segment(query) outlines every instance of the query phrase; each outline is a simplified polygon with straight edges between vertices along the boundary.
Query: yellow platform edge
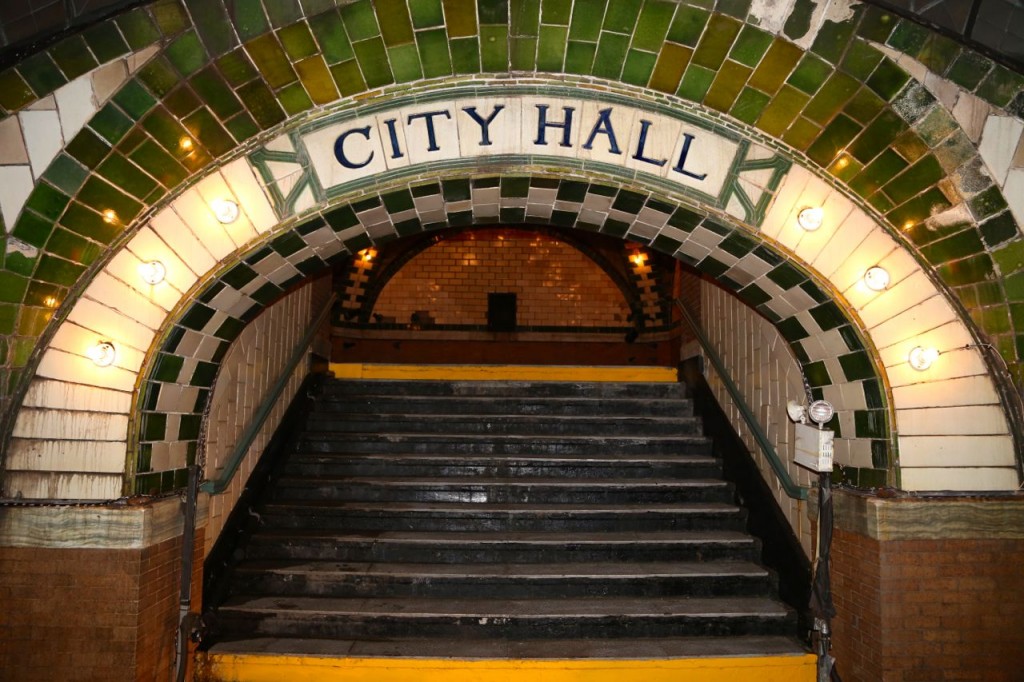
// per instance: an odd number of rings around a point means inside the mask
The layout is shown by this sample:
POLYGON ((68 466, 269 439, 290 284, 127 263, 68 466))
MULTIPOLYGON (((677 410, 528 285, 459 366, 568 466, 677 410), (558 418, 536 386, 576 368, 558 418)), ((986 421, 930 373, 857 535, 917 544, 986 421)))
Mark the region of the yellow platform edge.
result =
POLYGON ((379 682, 625 682, 633 680, 645 682, 813 682, 816 678, 816 658, 811 654, 777 656, 719 657, 676 659, 598 660, 417 659, 413 658, 337 658, 256 654, 200 654, 197 679, 203 682, 379 682))
POLYGON ((343 379, 388 380, 415 380, 530 381, 633 382, 677 382, 677 372, 675 368, 651 366, 614 366, 510 365, 427 365, 348 363, 330 363, 329 368, 335 377, 343 379))

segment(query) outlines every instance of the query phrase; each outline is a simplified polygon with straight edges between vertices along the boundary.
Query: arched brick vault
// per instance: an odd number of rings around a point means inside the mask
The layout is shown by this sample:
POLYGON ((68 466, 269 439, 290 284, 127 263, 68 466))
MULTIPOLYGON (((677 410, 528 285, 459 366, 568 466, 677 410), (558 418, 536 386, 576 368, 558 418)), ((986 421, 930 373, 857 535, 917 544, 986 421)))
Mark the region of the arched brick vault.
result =
MULTIPOLYGON (((821 369, 864 384, 852 431, 870 442, 888 440, 886 409, 900 422, 900 401, 916 406, 922 390, 942 393, 929 407, 964 409, 956 431, 922 436, 979 435, 995 439, 981 457, 961 445, 913 468, 961 467, 961 487, 1017 487, 1017 467, 998 396, 1000 370, 977 349, 956 351, 956 370, 924 379, 905 374, 906 345, 929 334, 947 350, 980 340, 993 343, 1019 381, 1021 367, 1015 306, 1024 262, 1020 232, 1000 188, 989 178, 972 137, 933 94, 892 59, 908 54, 988 106, 1020 115, 1022 79, 906 22, 869 8, 835 1, 807 35, 779 36, 758 27, 747 3, 721 2, 720 12, 669 1, 532 3, 528 2, 315 2, 307 16, 297 3, 161 2, 128 12, 99 30, 69 38, 0 74, 0 103, 11 115, 87 76, 98 65, 122 58, 134 72, 58 150, 11 223, 0 283, 6 303, 0 322, 10 339, 5 382, 6 494, 16 489, 17 472, 58 481, 43 487, 59 497, 61 464, 53 461, 40 426, 47 410, 69 409, 77 420, 66 431, 99 435, 73 436, 82 453, 76 470, 107 475, 95 493, 121 492, 126 451, 129 476, 145 468, 146 444, 187 444, 173 461, 186 462, 202 403, 228 339, 283 289, 345 253, 372 243, 382 222, 360 222, 365 211, 445 198, 445 184, 494 174, 494 168, 430 168, 434 182, 375 175, 343 197, 278 193, 276 204, 299 212, 280 221, 242 156, 329 111, 355 116, 403 97, 449 94, 455 86, 505 93, 515 84, 539 94, 589 92, 686 114, 770 152, 745 170, 765 171, 768 156, 791 168, 782 186, 761 180, 710 203, 635 175, 546 160, 525 168, 522 158, 498 174, 559 179, 548 220, 642 240, 702 267, 776 322, 813 378, 821 369), (58 405, 45 396, 57 358, 81 361, 81 330, 102 331, 104 310, 135 287, 114 275, 145 250, 141 238, 182 230, 179 215, 197 216, 198 205, 225 189, 244 200, 248 227, 180 255, 196 272, 176 283, 182 296, 154 297, 134 351, 124 353, 119 378, 91 379, 90 368, 77 365, 74 386, 112 383, 109 408, 76 408, 69 387, 58 405), (862 251, 899 274, 886 302, 901 294, 909 306, 889 327, 854 284, 865 265, 847 257, 862 251), (835 245, 791 231, 792 213, 810 196, 845 215, 835 245), (809 325, 836 332, 847 353, 829 350, 809 325), (841 243, 852 247, 827 273, 820 266, 841 243), (140 423, 129 425, 124 393, 142 408, 140 423), (38 461, 36 468, 11 466, 17 447, 38 461), (177 145, 184 135, 195 143, 186 155, 177 145), (983 420, 985 431, 969 426, 971 414, 983 420)), ((450 225, 483 218, 471 204, 422 211, 450 225)), ((895 453, 869 450, 860 466, 888 466, 897 485, 895 453)), ((162 490, 177 485, 181 466, 158 473, 162 490)), ((394 232, 423 228, 431 223, 403 215, 394 232)), ((909 406, 900 434, 915 434, 915 409, 909 406)), ((928 474, 906 487, 927 488, 936 478, 928 474)), ((900 450, 904 484, 908 465, 906 446, 900 450)))

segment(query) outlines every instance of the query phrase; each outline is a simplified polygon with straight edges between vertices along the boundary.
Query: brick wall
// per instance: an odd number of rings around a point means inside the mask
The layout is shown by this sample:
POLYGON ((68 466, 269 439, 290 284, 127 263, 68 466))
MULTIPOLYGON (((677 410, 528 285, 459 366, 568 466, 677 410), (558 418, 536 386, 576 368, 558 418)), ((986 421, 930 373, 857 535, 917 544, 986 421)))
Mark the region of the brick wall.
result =
MULTIPOLYGON (((173 538, 144 549, 75 549, 28 547, 0 547, 0 604, 0 679, 8 681, 70 682, 74 681, 169 680, 172 674, 174 637, 177 621, 180 563, 180 538, 173 538)), ((197 531, 194 553, 193 596, 199 608, 203 532, 197 531)))
POLYGON ((388 282, 377 301, 374 312, 404 324, 416 311, 427 311, 437 324, 486 325, 488 292, 517 293, 518 324, 524 326, 621 327, 629 325, 629 309, 623 295, 604 271, 582 253, 565 243, 544 235, 495 229, 477 231, 443 241, 418 254, 388 282))
POLYGON ((838 614, 834 624, 834 653, 843 682, 931 682, 964 681, 1007 682, 1024 679, 1021 657, 1024 641, 1024 539, 924 539, 880 541, 854 532, 835 530, 833 550, 833 588, 838 614))

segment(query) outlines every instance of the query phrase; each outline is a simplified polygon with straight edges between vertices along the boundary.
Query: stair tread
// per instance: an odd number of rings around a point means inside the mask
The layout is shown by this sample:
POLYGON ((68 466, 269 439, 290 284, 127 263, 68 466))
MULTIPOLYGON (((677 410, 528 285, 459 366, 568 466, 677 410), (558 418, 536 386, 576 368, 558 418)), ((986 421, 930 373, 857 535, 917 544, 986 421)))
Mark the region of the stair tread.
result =
POLYGON ((221 608, 225 611, 233 611, 286 613, 290 616, 300 615, 402 617, 407 618, 436 616, 475 618, 560 618, 571 617, 596 618, 612 616, 648 616, 654 618, 677 616, 729 618, 757 616, 783 618, 790 615, 790 609, 783 603, 767 597, 665 597, 657 598, 598 597, 587 599, 494 599, 404 597, 400 598, 295 596, 283 597, 242 597, 230 597, 221 608))
POLYGON ((563 504, 448 502, 382 502, 342 501, 317 499, 313 500, 290 500, 267 504, 266 509, 322 508, 326 509, 381 512, 477 512, 521 514, 552 512, 579 514, 600 514, 604 513, 629 514, 658 514, 672 513, 679 514, 710 513, 739 513, 740 507, 731 504, 703 502, 699 503, 649 503, 642 506, 625 504, 583 504, 579 503, 563 504))
POLYGON ((437 486, 479 487, 486 486, 501 486, 598 488, 612 486, 634 488, 682 488, 728 486, 727 482, 721 479, 703 478, 674 479, 660 478, 611 478, 587 479, 544 477, 486 477, 476 476, 469 480, 454 479, 450 477, 426 477, 404 476, 400 478, 382 477, 311 477, 290 476, 279 479, 280 485, 296 485, 300 484, 323 485, 353 484, 400 487, 437 486))
POLYGON ((611 453, 600 456, 586 453, 564 453, 554 456, 541 453, 531 454, 470 454, 448 453, 353 453, 333 452, 329 453, 296 451, 292 457, 292 461, 304 461, 312 459, 321 459, 330 461, 377 460, 392 460, 442 461, 447 463, 486 462, 542 462, 556 464, 562 463, 601 462, 615 463, 619 462, 631 464, 637 463, 708 464, 719 464, 720 460, 712 456, 684 453, 673 455, 630 453, 617 454, 611 453))
POLYGON ((751 544, 755 541, 750 535, 739 531, 716 530, 712 531, 639 531, 617 532, 583 532, 475 531, 384 531, 368 533, 331 533, 316 529, 306 530, 296 529, 285 532, 261 531, 253 537, 254 541, 273 542, 303 539, 323 539, 339 542, 379 542, 425 544, 473 543, 526 544, 547 544, 559 546, 597 544, 627 544, 650 543, 681 544, 707 544, 714 543, 751 544))
POLYGON ((303 638, 256 638, 215 644, 210 650, 211 654, 257 655, 262 654, 337 657, 363 657, 483 659, 499 658, 526 659, 643 659, 737 657, 762 656, 804 656, 807 650, 794 638, 778 636, 736 636, 715 638, 699 637, 601 639, 509 640, 485 639, 467 641, 459 639, 390 639, 364 641, 303 638))
POLYGON ((237 570, 246 573, 264 572, 294 575, 345 576, 383 576, 418 579, 439 578, 468 578, 567 579, 597 577, 604 579, 645 577, 652 578, 732 576, 768 576, 768 571, 754 562, 744 561, 654 562, 603 562, 583 565, 569 562, 525 564, 495 564, 482 563, 476 564, 362 562, 271 560, 256 560, 240 565, 237 570))

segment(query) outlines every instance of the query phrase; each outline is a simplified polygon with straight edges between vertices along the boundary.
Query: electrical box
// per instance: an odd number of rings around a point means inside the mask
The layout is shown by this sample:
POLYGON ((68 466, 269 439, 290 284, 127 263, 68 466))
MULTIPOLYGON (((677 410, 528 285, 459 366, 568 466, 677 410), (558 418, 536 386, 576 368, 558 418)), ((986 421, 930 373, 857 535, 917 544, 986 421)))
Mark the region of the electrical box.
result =
POLYGON ((795 425, 796 438, 795 443, 795 463, 817 472, 829 472, 833 471, 834 435, 833 430, 824 430, 808 424, 799 423, 795 425))

